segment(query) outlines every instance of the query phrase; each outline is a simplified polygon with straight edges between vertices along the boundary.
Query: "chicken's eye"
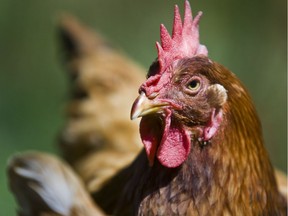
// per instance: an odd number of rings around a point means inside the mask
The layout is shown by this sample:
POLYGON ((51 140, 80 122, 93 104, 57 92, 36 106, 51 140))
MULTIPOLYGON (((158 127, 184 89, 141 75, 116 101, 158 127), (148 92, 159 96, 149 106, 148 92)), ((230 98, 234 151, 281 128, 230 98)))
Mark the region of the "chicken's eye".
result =
POLYGON ((199 79, 195 79, 191 80, 188 84, 188 89, 194 92, 199 90, 200 86, 201 86, 200 81, 199 79))

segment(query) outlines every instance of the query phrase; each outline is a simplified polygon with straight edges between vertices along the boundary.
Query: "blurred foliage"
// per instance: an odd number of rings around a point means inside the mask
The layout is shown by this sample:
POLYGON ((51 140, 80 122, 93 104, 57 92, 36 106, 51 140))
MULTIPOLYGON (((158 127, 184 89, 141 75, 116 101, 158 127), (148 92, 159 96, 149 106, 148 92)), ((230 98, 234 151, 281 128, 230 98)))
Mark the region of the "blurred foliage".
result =
MULTIPOLYGON (((65 99, 67 95, 67 82, 64 70, 61 64, 61 53, 57 39, 57 23, 61 14, 65 12, 75 15, 83 22, 105 35, 112 43, 124 51, 131 57, 147 68, 156 55, 155 40, 159 40, 159 24, 163 23, 171 30, 174 3, 178 3, 183 11, 183 1, 168 0, 121 0, 117 1, 107 0, 53 0, 47 1, 25 0, 1 0, 0 15, 0 149, 0 215, 15 215, 15 203, 7 188, 5 169, 8 157, 14 153, 30 149, 57 152, 56 141, 57 133, 63 124, 65 99)), ((274 165, 286 171, 287 157, 286 134, 287 130, 286 121, 287 98, 286 93, 286 62, 287 56, 286 49, 287 45, 286 0, 257 0, 251 1, 223 0, 219 1, 211 0, 202 1, 190 0, 194 13, 200 9, 205 13, 201 21, 201 42, 209 48, 209 56, 232 70, 245 84, 251 93, 262 121, 266 144, 274 165)))

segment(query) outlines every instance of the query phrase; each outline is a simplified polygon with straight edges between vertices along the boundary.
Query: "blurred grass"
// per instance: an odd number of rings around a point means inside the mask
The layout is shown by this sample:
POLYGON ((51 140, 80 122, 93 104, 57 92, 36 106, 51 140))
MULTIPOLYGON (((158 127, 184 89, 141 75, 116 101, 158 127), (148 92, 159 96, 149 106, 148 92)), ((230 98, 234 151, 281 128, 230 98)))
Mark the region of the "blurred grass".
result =
MULTIPOLYGON (((183 9, 183 1, 148 0, 144 1, 123 0, 119 1, 103 0, 56 0, 44 1, 28 0, 24 1, 18 0, 0 0, 1 4, 0 11, 0 133, 0 215, 15 215, 15 201, 8 191, 5 173, 5 168, 8 157, 14 153, 30 149, 35 149, 43 151, 56 152, 55 141, 56 135, 63 123, 65 98, 67 94, 67 86, 65 74, 60 62, 61 56, 57 41, 57 20, 62 12, 68 12, 76 16, 85 23, 98 30, 135 60, 147 68, 156 55, 155 41, 159 39, 159 24, 163 23, 171 30, 173 6, 177 2, 183 9)), ((217 1, 213 0, 202 1, 190 0, 194 12, 201 10, 205 13, 201 21, 201 42, 209 48, 209 56, 232 70, 246 84, 252 95, 262 121, 266 144, 274 165, 287 171, 287 86, 286 50, 287 44, 286 1, 282 0, 271 1, 267 0, 242 1, 230 0, 217 1)))

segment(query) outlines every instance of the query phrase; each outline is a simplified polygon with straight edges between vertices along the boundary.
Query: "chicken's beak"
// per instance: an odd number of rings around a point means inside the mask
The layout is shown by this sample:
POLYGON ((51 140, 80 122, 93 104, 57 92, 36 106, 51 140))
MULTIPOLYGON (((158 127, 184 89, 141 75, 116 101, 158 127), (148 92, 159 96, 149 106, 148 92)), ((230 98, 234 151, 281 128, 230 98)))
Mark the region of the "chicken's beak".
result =
POLYGON ((155 113, 163 109, 163 107, 168 105, 170 104, 166 102, 162 102, 147 98, 147 97, 144 92, 141 92, 141 93, 138 97, 133 104, 131 111, 131 115, 130 116, 131 120, 133 120, 139 117, 140 117, 144 116, 148 114, 155 113))

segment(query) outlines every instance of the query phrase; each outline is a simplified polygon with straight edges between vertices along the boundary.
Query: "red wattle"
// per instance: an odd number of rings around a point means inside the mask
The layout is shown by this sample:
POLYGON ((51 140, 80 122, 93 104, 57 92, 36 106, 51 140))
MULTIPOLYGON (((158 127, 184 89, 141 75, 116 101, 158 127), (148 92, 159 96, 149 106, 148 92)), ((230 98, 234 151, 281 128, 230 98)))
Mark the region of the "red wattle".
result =
POLYGON ((190 151, 190 139, 188 134, 182 125, 176 122, 171 122, 171 111, 167 109, 165 114, 164 125, 164 129, 161 123, 161 119, 155 116, 146 116, 142 117, 140 125, 140 133, 142 141, 144 145, 149 162, 150 166, 152 166, 156 155, 161 164, 166 167, 173 168, 180 166, 186 159, 190 151))
POLYGON ((160 162, 162 165, 170 168, 174 168, 180 166, 187 158, 190 151, 191 146, 190 142, 190 138, 188 134, 185 130, 182 125, 181 125, 176 122, 172 122, 171 124, 171 112, 172 111, 168 110, 168 114, 165 118, 165 126, 161 142, 158 149, 157 153, 157 157, 160 162))

